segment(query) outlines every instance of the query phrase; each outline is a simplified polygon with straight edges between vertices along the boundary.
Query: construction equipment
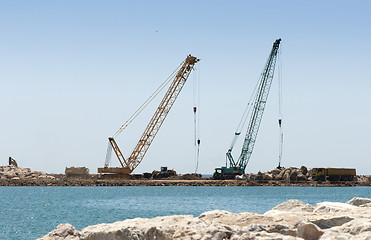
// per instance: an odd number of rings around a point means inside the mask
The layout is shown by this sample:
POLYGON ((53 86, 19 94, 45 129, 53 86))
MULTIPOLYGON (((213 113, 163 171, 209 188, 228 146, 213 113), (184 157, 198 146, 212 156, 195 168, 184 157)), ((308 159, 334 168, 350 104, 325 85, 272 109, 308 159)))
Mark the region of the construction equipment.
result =
POLYGON ((186 59, 181 64, 177 69, 179 69, 175 75, 176 70, 151 96, 129 119, 128 121, 123 124, 113 137, 108 137, 109 141, 105 164, 104 168, 98 168, 98 173, 103 174, 113 174, 119 177, 123 177, 128 178, 134 170, 141 162, 165 119, 178 96, 195 65, 200 60, 195 57, 188 55, 186 59), (126 160, 114 138, 126 128, 131 122, 165 86, 165 85, 172 80, 171 84, 169 88, 158 107, 137 144, 130 156, 126 160), (112 148, 120 163, 121 167, 109 167, 110 159, 112 148))
MULTIPOLYGON (((196 166, 194 174, 195 173, 197 173, 198 169, 199 160, 200 154, 200 146, 201 142, 200 137, 200 131, 199 126, 200 128, 199 119, 199 115, 200 117, 199 110, 200 90, 200 77, 195 74, 195 76, 193 84, 193 104, 194 124, 194 137, 195 157, 196 166)), ((200 71, 198 71, 199 75, 200 71)))
POLYGON ((66 176, 69 177, 82 177, 89 176, 89 169, 85 167, 66 167, 65 172, 66 176))
POLYGON ((155 179, 168 178, 172 176, 176 176, 177 174, 175 170, 171 170, 166 167, 161 167, 161 171, 153 171, 152 174, 152 178, 155 179))
POLYGON ((311 175, 313 180, 322 181, 328 180, 331 181, 353 181, 355 176, 356 176, 356 169, 350 168, 313 168, 312 171, 311 175))
POLYGON ((278 89, 279 89, 278 93, 279 111, 278 117, 279 135, 279 150, 278 163, 279 161, 277 168, 280 169, 281 169, 282 166, 281 166, 283 147, 283 143, 284 137, 282 123, 283 125, 282 108, 282 63, 280 55, 282 54, 278 54, 278 89))
POLYGON ((9 157, 9 165, 11 165, 17 167, 18 167, 18 165, 16 161, 16 160, 11 157, 9 157))
POLYGON ((273 78, 279 46, 281 39, 277 39, 274 43, 266 64, 257 86, 238 126, 230 147, 226 154, 226 167, 216 168, 213 177, 215 179, 230 179, 235 178, 236 175, 241 175, 245 173, 245 169, 248 163, 252 153, 263 114, 267 100, 270 88, 273 78), (237 161, 233 160, 232 151, 235 143, 249 115, 250 115, 250 118, 241 153, 237 161), (229 161, 229 167, 227 166, 229 161))

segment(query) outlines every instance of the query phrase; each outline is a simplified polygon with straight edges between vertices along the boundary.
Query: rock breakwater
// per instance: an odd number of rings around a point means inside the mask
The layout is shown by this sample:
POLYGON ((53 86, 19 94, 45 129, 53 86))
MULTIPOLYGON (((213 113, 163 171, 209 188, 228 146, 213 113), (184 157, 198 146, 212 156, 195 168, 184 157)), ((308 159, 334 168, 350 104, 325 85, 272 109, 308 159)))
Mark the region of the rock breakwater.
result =
POLYGON ((356 181, 325 181, 319 182, 310 180, 310 176, 306 181, 301 180, 304 170, 291 168, 283 169, 279 172, 274 170, 269 172, 262 171, 257 174, 247 174, 239 177, 233 180, 215 180, 187 175, 173 177, 166 179, 104 179, 97 175, 92 174, 88 176, 80 177, 68 177, 64 174, 50 174, 25 168, 5 165, 7 166, 0 166, 0 186, 371 186, 371 176, 357 176, 356 181), (282 178, 280 176, 282 175, 287 177, 282 178))
POLYGON ((55 177, 46 173, 32 170, 28 168, 17 167, 13 165, 6 165, 4 166, 0 166, 0 180, 4 181, 8 180, 12 180, 14 181, 23 179, 32 180, 36 180, 47 179, 51 180, 55 179, 55 177))
POLYGON ((131 239, 157 239, 161 240, 180 239, 255 239, 259 240, 276 239, 290 240, 295 239, 315 240, 350 239, 360 239, 371 240, 371 198, 354 198, 346 203, 328 202, 319 203, 314 206, 304 203, 298 200, 289 200, 275 207, 264 214, 248 213, 241 213, 237 214, 219 210, 206 212, 197 217, 190 215, 181 215, 158 217, 150 219, 138 218, 107 224, 100 224, 87 227, 79 231, 69 224, 61 224, 55 229, 38 240, 60 240, 64 239, 75 240, 87 240, 108 239, 112 240, 131 239))

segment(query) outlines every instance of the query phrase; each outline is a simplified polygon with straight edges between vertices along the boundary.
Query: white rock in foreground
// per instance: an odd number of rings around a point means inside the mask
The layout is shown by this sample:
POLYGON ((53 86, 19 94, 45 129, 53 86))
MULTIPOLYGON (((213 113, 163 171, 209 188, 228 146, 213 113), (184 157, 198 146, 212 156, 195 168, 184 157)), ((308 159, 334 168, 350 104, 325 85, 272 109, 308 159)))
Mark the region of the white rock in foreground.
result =
POLYGON ((287 240, 294 239, 317 240, 347 239, 356 240, 360 239, 371 240, 371 199, 365 198, 354 198, 346 203, 335 203, 329 202, 319 203, 314 206, 309 205, 297 200, 290 200, 279 205, 264 214, 246 213, 237 214, 219 210, 206 212, 197 217, 189 215, 179 215, 151 218, 153 219, 138 218, 107 224, 101 224, 90 226, 78 231, 69 224, 61 224, 55 229, 38 240, 59 240, 63 239, 76 240, 94 240, 107 239, 111 240, 130 239, 155 239, 159 240, 182 239, 255 239, 259 240, 268 239, 277 239, 287 240))

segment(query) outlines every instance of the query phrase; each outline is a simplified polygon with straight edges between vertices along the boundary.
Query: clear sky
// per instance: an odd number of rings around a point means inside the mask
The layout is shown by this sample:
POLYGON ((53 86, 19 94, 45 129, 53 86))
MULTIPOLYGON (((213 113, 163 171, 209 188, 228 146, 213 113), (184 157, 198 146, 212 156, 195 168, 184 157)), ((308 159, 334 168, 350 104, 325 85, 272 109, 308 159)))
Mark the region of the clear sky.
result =
MULTIPOLYGON (((2 0, 0 4, 0 97, 1 109, 0 140, 0 165, 6 165, 9 156, 15 158, 20 166, 53 173, 63 173, 66 166, 87 166, 93 174, 104 164, 107 140, 190 53, 202 60, 197 66, 201 80, 200 114, 201 155, 198 169, 202 173, 212 173, 214 168, 225 164, 225 155, 247 102, 263 68, 274 41, 281 37, 282 63, 284 133, 285 137, 282 166, 355 167, 359 174, 371 174, 371 107, 371 59, 371 1, 111 1, 32 1, 2 0)), ((195 172, 193 136, 193 75, 189 79, 144 159, 135 172, 141 173, 167 166, 181 173, 195 172)), ((275 77, 253 154, 246 172, 274 169, 278 164, 278 85, 275 77)), ((125 156, 129 156, 157 106, 152 103, 130 128, 116 139, 125 156)), ((233 154, 236 159, 241 151, 237 146, 233 154)), ((113 159, 113 165, 118 167, 118 161, 113 159)))

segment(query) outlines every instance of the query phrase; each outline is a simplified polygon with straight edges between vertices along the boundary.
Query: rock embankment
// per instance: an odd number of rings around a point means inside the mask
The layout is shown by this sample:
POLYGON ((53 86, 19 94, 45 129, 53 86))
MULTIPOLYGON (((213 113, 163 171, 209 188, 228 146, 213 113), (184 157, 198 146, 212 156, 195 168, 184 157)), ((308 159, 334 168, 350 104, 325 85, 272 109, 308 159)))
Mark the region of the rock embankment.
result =
POLYGON ((303 166, 300 168, 293 167, 285 168, 277 168, 271 171, 260 171, 256 174, 251 173, 249 174, 245 174, 237 177, 237 179, 244 180, 281 180, 293 182, 302 182, 306 181, 311 180, 311 168, 308 169, 307 167, 303 166))
POLYGON ((304 203, 298 200, 290 200, 279 205, 264 214, 242 213, 237 214, 218 210, 206 212, 197 217, 189 215, 182 215, 159 217, 151 219, 138 218, 107 224, 100 224, 87 227, 79 231, 69 224, 61 224, 54 230, 38 240, 60 240, 64 239, 75 240, 89 240, 108 239, 112 240, 127 239, 156 239, 160 240, 175 239, 255 239, 259 240, 277 239, 289 240, 294 239, 317 240, 349 239, 354 240, 358 239, 371 240, 371 198, 354 198, 346 203, 327 202, 319 203, 314 206, 304 203))
POLYGON ((47 179, 51 180, 56 178, 55 177, 46 173, 32 170, 30 168, 26 168, 18 167, 11 165, 7 165, 3 166, 0 166, 0 180, 12 180, 14 181, 23 179, 32 180, 38 180, 47 179))
POLYGON ((26 168, 11 166, 0 166, 0 186, 371 186, 371 176, 359 176, 353 181, 312 181, 310 175, 310 169, 306 170, 305 166, 301 168, 287 168, 277 169, 270 171, 261 171, 257 174, 249 174, 238 176, 232 180, 213 180, 209 178, 203 178, 190 174, 181 175, 163 179, 127 179, 117 178, 115 179, 105 178, 95 174, 91 174, 87 176, 79 177, 69 177, 64 174, 49 174, 42 172, 36 171, 26 168))

